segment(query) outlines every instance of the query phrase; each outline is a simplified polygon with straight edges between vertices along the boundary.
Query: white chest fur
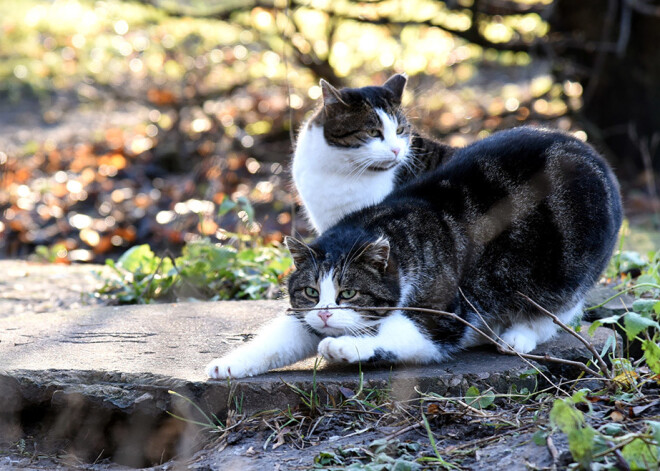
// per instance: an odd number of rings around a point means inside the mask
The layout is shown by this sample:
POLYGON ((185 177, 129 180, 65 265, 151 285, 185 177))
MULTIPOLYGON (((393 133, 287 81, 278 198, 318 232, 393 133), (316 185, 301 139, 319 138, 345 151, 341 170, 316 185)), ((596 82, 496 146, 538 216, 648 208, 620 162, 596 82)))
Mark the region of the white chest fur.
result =
POLYGON ((376 172, 367 170, 368 160, 373 153, 373 149, 345 149, 329 146, 323 135, 323 130, 320 126, 304 125, 299 135, 292 166, 294 183, 305 206, 308 218, 316 231, 321 233, 340 220, 345 215, 361 208, 381 202, 394 188, 395 176, 395 168, 389 170, 376 172))

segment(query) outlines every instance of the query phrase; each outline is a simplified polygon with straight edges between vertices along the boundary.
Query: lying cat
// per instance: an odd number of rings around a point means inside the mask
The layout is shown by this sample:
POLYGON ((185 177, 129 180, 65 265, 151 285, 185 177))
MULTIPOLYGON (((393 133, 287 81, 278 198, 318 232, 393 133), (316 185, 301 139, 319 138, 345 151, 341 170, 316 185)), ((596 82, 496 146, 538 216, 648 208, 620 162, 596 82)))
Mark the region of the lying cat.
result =
POLYGON ((425 363, 440 361, 461 349, 482 342, 480 336, 457 320, 445 316, 378 309, 385 307, 423 307, 452 312, 483 330, 493 329, 507 345, 520 352, 528 352, 554 335, 556 326, 519 293, 525 294, 567 323, 580 315, 584 297, 609 261, 623 216, 617 181, 605 161, 588 145, 564 133, 525 127, 501 132, 456 151, 455 158, 434 172, 394 191, 383 202, 348 215, 309 246, 290 237, 287 242, 296 267, 288 282, 291 305, 297 308, 335 308, 298 312, 277 319, 252 341, 207 366, 210 378, 240 377, 262 373, 319 353, 328 360, 352 362, 382 359, 394 362, 425 363))
POLYGON ((307 216, 316 231, 320 234, 337 222, 345 215, 369 205, 378 203, 398 185, 447 161, 453 152, 452 148, 421 136, 412 129, 401 109, 401 99, 407 79, 397 73, 380 86, 338 90, 322 79, 322 104, 307 123, 303 125, 298 137, 292 167, 294 184, 304 204, 307 216))

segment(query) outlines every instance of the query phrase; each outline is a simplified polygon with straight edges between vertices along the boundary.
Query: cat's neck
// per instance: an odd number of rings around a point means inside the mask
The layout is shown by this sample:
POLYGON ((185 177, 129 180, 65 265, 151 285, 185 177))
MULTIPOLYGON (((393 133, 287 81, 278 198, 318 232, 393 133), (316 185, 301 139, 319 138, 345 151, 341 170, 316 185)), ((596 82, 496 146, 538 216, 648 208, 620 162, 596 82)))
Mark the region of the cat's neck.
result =
POLYGON ((345 215, 369 205, 379 203, 395 187, 396 169, 375 172, 365 169, 356 168, 350 159, 354 149, 341 149, 328 145, 323 135, 323 128, 311 122, 303 127, 298 138, 292 168, 295 185, 306 209, 308 217, 316 230, 320 233, 337 222, 345 215))
POLYGON ((416 132, 413 132, 410 149, 410 165, 402 166, 397 175, 398 182, 406 182, 412 180, 416 177, 431 171, 447 163, 457 149, 416 132))

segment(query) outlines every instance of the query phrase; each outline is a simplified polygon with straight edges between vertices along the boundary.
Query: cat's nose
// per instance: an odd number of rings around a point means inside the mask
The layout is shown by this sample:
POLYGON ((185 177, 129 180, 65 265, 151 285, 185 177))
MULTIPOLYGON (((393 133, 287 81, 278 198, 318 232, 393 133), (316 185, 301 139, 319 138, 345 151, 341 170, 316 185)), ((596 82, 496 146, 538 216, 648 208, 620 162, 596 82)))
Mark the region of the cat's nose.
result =
POLYGON ((332 315, 332 313, 326 310, 322 311, 320 311, 319 310, 318 315, 324 323, 325 324, 327 325, 327 321, 332 315))
POLYGON ((399 152, 400 152, 400 148, 398 147, 393 147, 395 148, 391 148, 391 151, 395 154, 393 155, 398 156, 399 152))

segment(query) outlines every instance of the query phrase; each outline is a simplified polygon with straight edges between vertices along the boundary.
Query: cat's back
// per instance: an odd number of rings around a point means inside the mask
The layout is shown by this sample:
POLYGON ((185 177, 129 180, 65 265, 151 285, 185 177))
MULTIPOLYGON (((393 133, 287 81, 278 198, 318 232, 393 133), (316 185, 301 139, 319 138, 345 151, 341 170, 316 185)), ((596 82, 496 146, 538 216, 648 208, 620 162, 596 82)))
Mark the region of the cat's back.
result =
POLYGON ((428 203, 442 215, 449 216, 466 236, 471 254, 464 262, 464 287, 483 302, 491 299, 493 308, 499 305, 503 296, 518 291, 530 293, 549 304, 578 296, 594 283, 608 262, 617 238, 622 219, 622 207, 618 184, 608 164, 591 146, 564 132, 525 127, 498 133, 459 150, 449 164, 417 185, 408 188, 408 194, 428 203))
POLYGON ((613 218, 621 220, 621 205, 617 180, 608 164, 590 145, 562 131, 543 129, 531 127, 521 127, 499 132, 456 151, 453 158, 441 168, 394 192, 390 199, 410 197, 418 197, 445 210, 451 210, 452 205, 447 199, 454 199, 455 211, 487 211, 492 205, 509 201, 513 204, 529 198, 538 203, 543 199, 554 195, 563 198, 568 197, 567 190, 575 197, 574 206, 581 208, 591 198, 606 196, 606 204, 614 211, 613 218), (585 198, 577 198, 581 193, 585 198))
POLYGON ((501 175, 523 179, 532 175, 547 164, 549 159, 579 162, 588 162, 603 172, 611 174, 609 167, 599 154, 588 144, 563 131, 524 126, 498 132, 488 137, 456 150, 454 157, 447 165, 434 173, 440 177, 459 178, 475 172, 501 169, 501 175))

